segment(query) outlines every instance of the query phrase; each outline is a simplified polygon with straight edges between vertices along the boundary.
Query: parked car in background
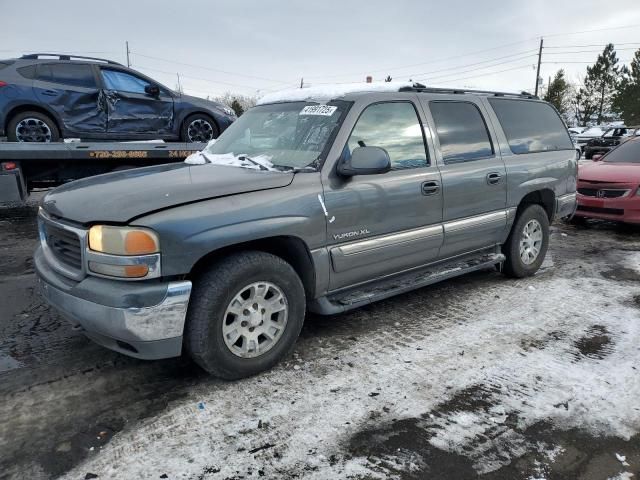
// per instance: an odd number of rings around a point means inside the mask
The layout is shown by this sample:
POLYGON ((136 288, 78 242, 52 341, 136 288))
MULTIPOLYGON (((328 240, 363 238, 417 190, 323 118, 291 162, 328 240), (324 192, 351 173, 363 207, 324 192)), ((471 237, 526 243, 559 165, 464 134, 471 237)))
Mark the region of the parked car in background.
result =
POLYGON ((605 131, 601 137, 589 139, 583 149, 585 158, 588 159, 592 159, 593 155, 598 154, 603 155, 610 150, 621 143, 622 139, 628 137, 633 131, 626 127, 612 127, 605 131))
POLYGON ((17 59, 0 60, 0 137, 7 135, 9 142, 54 142, 64 138, 78 138, 90 140, 141 140, 160 139, 169 141, 206 142, 219 136, 236 118, 233 110, 221 104, 176 92, 142 74, 115 62, 98 58, 51 54, 29 54, 17 59))
POLYGON ((552 106, 529 95, 437 89, 391 82, 293 90, 269 95, 242 116, 214 143, 182 164, 163 165, 81 179, 53 190, 43 200, 39 215, 41 246, 35 254, 35 267, 46 299, 97 343, 130 356, 151 359, 179 356, 184 348, 208 372, 226 378, 240 378, 268 369, 292 351, 307 311, 333 315, 471 271, 499 266, 506 275, 518 278, 533 275, 542 265, 549 243, 549 224, 555 219, 575 212, 577 161, 565 124, 552 106))
POLYGON ((586 127, 569 127, 568 130, 571 136, 579 135, 586 130, 586 127))
POLYGON ((627 136, 621 138, 621 143, 623 143, 627 141, 636 137, 640 136, 640 126, 634 126, 632 127, 628 127, 629 129, 627 136))
POLYGON ((575 141, 580 148, 583 153, 584 149, 589 140, 601 137, 605 132, 608 128, 604 127, 597 126, 588 128, 582 132, 574 136, 575 141))
POLYGON ((640 223, 640 137, 636 136, 621 144, 602 157, 598 154, 594 156, 594 162, 580 166, 578 176, 578 206, 575 214, 576 218, 596 218, 631 223, 640 223))

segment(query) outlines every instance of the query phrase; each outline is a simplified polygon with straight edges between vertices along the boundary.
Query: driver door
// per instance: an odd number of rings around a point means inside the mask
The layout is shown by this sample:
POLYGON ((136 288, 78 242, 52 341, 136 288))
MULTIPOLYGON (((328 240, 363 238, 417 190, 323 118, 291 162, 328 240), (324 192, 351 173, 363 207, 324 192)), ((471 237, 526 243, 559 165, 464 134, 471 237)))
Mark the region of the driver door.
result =
POLYGON ((172 133, 173 121, 173 98, 169 92, 145 79, 129 72, 109 67, 100 68, 102 82, 108 109, 107 133, 128 135, 133 134, 151 134, 166 135, 172 133), (157 95, 148 92, 149 87, 157 87, 157 95))

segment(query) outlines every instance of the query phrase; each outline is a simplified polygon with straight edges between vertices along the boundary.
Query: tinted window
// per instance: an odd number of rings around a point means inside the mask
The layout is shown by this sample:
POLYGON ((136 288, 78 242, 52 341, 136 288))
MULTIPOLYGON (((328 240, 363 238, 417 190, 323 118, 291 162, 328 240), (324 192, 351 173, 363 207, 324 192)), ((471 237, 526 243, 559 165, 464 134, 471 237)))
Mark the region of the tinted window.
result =
POLYGON ((608 154, 602 159, 606 162, 617 163, 640 163, 640 141, 636 140, 630 140, 623 143, 608 154))
POLYGON ((31 79, 35 78, 36 74, 36 67, 35 65, 31 65, 29 66, 28 66, 17 68, 18 73, 22 76, 26 78, 31 79))
POLYGON ((67 85, 91 88, 96 86, 92 68, 86 64, 72 64, 59 63, 55 64, 40 64, 37 69, 37 76, 38 80, 64 84, 67 85))
POLYGON ((566 128, 558 114, 550 105, 540 102, 504 99, 491 99, 489 100, 501 124, 513 153, 520 154, 534 152, 562 150, 574 148, 566 128))
POLYGON ((424 167, 428 165, 422 129, 415 109, 411 103, 404 102, 374 104, 366 108, 358 120, 345 147, 345 154, 349 155, 356 148, 366 146, 380 147, 386 150, 390 156, 392 169, 398 170, 411 168, 424 167))
POLYGON ((444 162, 449 163, 470 161, 492 156, 494 152, 487 128, 483 118, 477 106, 468 102, 429 102, 439 140, 444 162))
POLYGON ((145 93, 145 87, 149 85, 149 82, 131 74, 114 70, 103 69, 102 72, 103 81, 106 89, 134 93, 145 93))

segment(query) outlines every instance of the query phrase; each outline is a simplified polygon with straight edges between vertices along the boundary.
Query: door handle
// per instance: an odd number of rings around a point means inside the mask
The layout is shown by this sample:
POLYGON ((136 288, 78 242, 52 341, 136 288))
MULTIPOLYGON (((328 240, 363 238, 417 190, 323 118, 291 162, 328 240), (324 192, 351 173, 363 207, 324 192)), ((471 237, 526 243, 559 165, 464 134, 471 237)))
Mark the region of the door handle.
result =
POLYGON ((500 183, 501 179, 502 179, 502 175, 496 172, 492 172, 492 173, 487 174, 486 178, 489 185, 494 185, 500 183))
POLYGON ((429 181, 427 182, 423 182, 421 186, 421 190, 423 195, 427 196, 436 194, 440 191, 440 187, 438 182, 436 181, 429 181))
POLYGON ((57 96, 58 94, 58 92, 51 90, 46 90, 42 92, 42 95, 49 96, 57 96))

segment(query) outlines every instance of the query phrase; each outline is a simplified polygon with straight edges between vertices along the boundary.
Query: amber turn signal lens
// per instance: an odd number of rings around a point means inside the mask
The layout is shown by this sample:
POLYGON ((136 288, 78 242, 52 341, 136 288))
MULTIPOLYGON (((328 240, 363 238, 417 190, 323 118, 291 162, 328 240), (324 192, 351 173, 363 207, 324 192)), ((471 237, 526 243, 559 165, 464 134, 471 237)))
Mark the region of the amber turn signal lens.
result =
POLYGON ((125 266, 124 269, 127 278, 134 278, 143 277, 147 275, 149 270, 147 265, 136 265, 134 266, 125 266))
POLYGON ((144 231, 138 230, 132 230, 126 234, 125 243, 125 250, 128 255, 136 255, 156 253, 158 250, 158 246, 155 239, 151 235, 144 231))

